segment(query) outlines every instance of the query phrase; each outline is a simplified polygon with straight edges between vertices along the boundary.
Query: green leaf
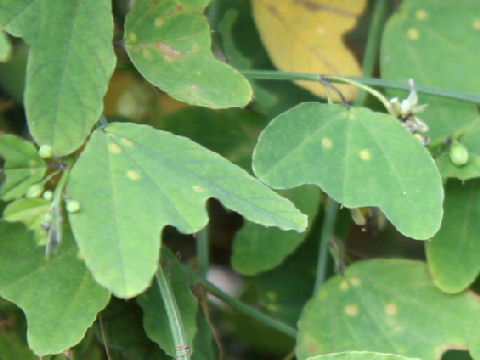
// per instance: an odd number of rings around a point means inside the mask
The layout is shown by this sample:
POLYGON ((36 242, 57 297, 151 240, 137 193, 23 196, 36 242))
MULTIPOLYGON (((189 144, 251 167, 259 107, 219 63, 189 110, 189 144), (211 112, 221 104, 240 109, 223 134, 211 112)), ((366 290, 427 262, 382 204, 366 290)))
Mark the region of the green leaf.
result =
POLYGON ((346 352, 336 353, 321 355, 310 357, 306 360, 421 360, 417 358, 406 357, 399 355, 380 353, 376 352, 360 351, 348 351, 346 352))
POLYGON ((357 263, 348 268, 344 276, 337 276, 328 281, 314 297, 306 305, 299 321, 299 332, 297 340, 297 355, 300 360, 314 355, 351 350, 363 350, 399 354, 406 356, 418 357, 424 360, 438 360, 444 351, 454 348, 469 349, 473 358, 480 356, 480 343, 478 339, 477 326, 480 320, 480 304, 475 294, 467 292, 453 295, 443 293, 431 282, 426 265, 422 262, 403 260, 372 260, 357 263))
POLYGON ((119 356, 112 356, 112 359, 141 360, 150 359, 155 360, 172 359, 162 353, 158 345, 150 340, 145 333, 142 324, 142 312, 140 307, 136 304, 135 300, 124 301, 113 297, 107 307, 102 311, 95 328, 98 340, 102 343, 106 343, 111 353, 118 351, 119 356))
POLYGON ((304 231, 308 220, 289 201, 279 196, 241 169, 188 139, 142 125, 130 124, 113 124, 94 132, 86 148, 73 168, 67 189, 67 196, 81 204, 81 211, 69 215, 77 243, 96 280, 109 289, 118 297, 132 297, 143 291, 149 284, 158 264, 159 238, 161 229, 166 225, 174 226, 183 233, 194 233, 203 228, 208 220, 205 203, 209 197, 216 197, 228 208, 238 212, 249 220, 268 226, 276 226, 286 230, 304 231))
POLYGON ((248 81, 239 73, 228 65, 216 59, 210 51, 210 37, 208 24, 206 18, 202 14, 209 1, 165 0, 160 2, 148 0, 138 0, 126 18, 125 45, 131 60, 146 79, 176 99, 195 105, 217 108, 244 106, 251 100, 252 92, 248 81))
POLYGON ((0 62, 8 61, 11 55, 11 51, 12 49, 11 44, 7 36, 4 31, 0 30, 0 62))
POLYGON ((205 147, 220 154, 234 163, 240 166, 246 170, 251 171, 251 155, 257 139, 258 135, 263 127, 267 124, 267 120, 265 116, 250 110, 238 109, 212 110, 207 108, 193 107, 187 107, 176 112, 160 120, 156 126, 162 129, 178 135, 183 135, 205 147))
POLYGON ((451 293, 460 292, 466 288, 473 282, 480 271, 480 261, 478 257, 480 250, 480 229, 477 222, 480 217, 480 181, 476 180, 464 183, 457 181, 449 181, 446 188, 445 209, 445 216, 440 230, 431 241, 426 243, 426 252, 429 266, 434 282, 441 290, 451 293))
POLYGON ((46 173, 46 163, 38 154, 32 143, 12 135, 4 135, 0 137, 0 155, 5 159, 5 163, 3 171, 6 177, 1 189, 1 196, 2 200, 9 201, 22 196, 26 193, 31 185, 40 181, 46 173))
MULTIPOLYGON (((235 236, 232 251, 232 265, 235 270, 244 275, 254 275, 260 272, 271 269, 280 264, 284 260, 286 256, 293 252, 304 239, 308 232, 300 233, 293 231, 287 232, 272 228, 266 228, 250 222, 246 222, 243 227, 235 236)), ((318 208, 320 197, 320 193, 316 187, 310 186, 306 186, 280 192, 281 195, 292 201, 299 210, 308 215, 311 223, 315 217, 318 208)))
POLYGON ((198 330, 193 341, 193 353, 191 357, 192 360, 214 360, 219 358, 217 355, 213 341, 212 331, 211 326, 203 313, 199 311, 197 314, 197 322, 198 330))
POLYGON ((457 165, 452 162, 448 153, 443 153, 440 157, 436 159, 436 163, 439 170, 441 174, 442 178, 456 178, 462 180, 467 180, 480 177, 480 156, 475 154, 470 154, 469 159, 467 163, 463 165, 457 165))
POLYGON ((50 208, 51 202, 41 198, 21 198, 7 205, 3 213, 3 220, 10 222, 21 222, 30 230, 34 232, 35 241, 37 245, 45 245, 47 241, 47 232, 44 226, 47 214, 50 208))
MULTIPOLYGON (((416 1, 412 0, 404 0, 398 11, 389 19, 383 35, 380 61, 382 76, 389 79, 402 80, 413 78, 419 84, 480 95, 480 64, 476 59, 480 57, 480 48, 478 44, 478 19, 477 15, 480 11, 480 3, 475 0, 443 2, 440 6, 437 0, 416 1), (445 26, 445 17, 448 13, 448 26, 445 26)), ((440 141, 452 133, 466 126, 478 117, 475 104, 426 96, 420 96, 420 103, 429 103, 428 108, 420 116, 430 127, 429 135, 433 143, 440 141)))
MULTIPOLYGON (((158 284, 155 280, 151 287, 143 294, 138 297, 137 301, 143 310, 143 324, 145 331, 149 338, 159 344, 160 348, 168 355, 175 357, 176 352, 165 307, 158 284)), ((183 327, 188 341, 188 345, 192 347, 195 334, 197 330, 196 318, 197 314, 197 302, 190 289, 188 279, 179 268, 181 265, 175 262, 175 257, 172 255, 167 258, 170 275, 169 280, 179 309, 183 327)))
POLYGON ((98 311, 105 307, 110 296, 108 292, 96 284, 80 259, 70 232, 66 233, 65 240, 57 256, 49 261, 45 260, 45 252, 43 248, 37 247, 32 238, 22 226, 4 223, 0 223, 0 295, 21 307, 25 314, 28 322, 28 340, 30 348, 38 355, 56 354, 78 343, 94 320, 98 311))
POLYGON ((317 184, 334 199, 349 208, 372 206, 378 206, 401 233, 410 237, 423 240, 432 237, 439 229, 442 215, 443 190, 440 177, 433 160, 420 142, 401 125, 399 121, 386 114, 375 113, 365 108, 348 108, 338 105, 329 105, 317 103, 303 103, 275 118, 265 129, 261 135, 253 155, 253 166, 255 174, 263 181, 275 188, 289 188, 304 184, 317 184))
POLYGON ((65 155, 75 150, 83 143, 101 114, 103 106, 102 101, 115 65, 115 57, 112 46, 113 30, 113 20, 110 0, 75 0, 66 2, 62 0, 5 0, 0 9, 0 25, 13 35, 23 37, 30 47, 24 98, 27 118, 30 131, 37 143, 41 145, 51 145, 55 156, 65 155))
POLYGON ((285 259, 281 265, 271 270, 258 275, 255 279, 256 291, 258 298, 258 302, 269 312, 274 316, 290 323, 291 325, 296 327, 300 314, 305 304, 311 297, 313 292, 316 272, 315 266, 318 254, 318 240, 319 236, 318 231, 314 231, 298 249, 285 259))

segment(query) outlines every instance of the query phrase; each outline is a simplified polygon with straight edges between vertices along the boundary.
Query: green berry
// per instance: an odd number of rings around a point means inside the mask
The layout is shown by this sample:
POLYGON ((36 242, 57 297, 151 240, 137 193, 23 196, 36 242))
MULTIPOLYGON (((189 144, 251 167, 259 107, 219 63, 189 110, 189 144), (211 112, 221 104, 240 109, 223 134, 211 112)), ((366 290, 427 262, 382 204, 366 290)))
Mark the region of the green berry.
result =
POLYGON ((469 159, 469 153, 466 147, 462 144, 458 142, 456 142, 451 146, 450 150, 449 155, 452 162, 456 165, 463 165, 467 163, 469 159))
POLYGON ((80 204, 78 201, 74 200, 67 200, 66 203, 66 210, 70 213, 75 213, 79 211, 80 209, 80 204))
POLYGON ((45 200, 50 201, 52 199, 53 195, 51 191, 48 190, 44 192, 42 196, 45 200))
POLYGON ((53 153, 52 148, 50 145, 41 145, 38 152, 40 156, 40 157, 45 159, 47 158, 51 158, 53 153))
POLYGON ((26 197, 29 198, 34 198, 39 197, 42 193, 44 189, 42 184, 38 183, 37 184, 31 185, 26 194, 26 197))

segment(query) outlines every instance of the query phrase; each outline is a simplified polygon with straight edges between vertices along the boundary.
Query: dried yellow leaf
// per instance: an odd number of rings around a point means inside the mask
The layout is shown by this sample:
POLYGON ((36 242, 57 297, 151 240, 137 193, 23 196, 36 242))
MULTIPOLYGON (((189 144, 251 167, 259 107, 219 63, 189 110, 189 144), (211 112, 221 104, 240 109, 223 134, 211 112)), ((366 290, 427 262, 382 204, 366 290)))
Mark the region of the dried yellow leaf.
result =
MULTIPOLYGON (((288 71, 346 75, 357 76, 361 74, 361 68, 350 49, 344 43, 344 35, 355 27, 359 18, 367 7, 367 0, 252 0, 254 18, 262 40, 275 66, 281 70, 288 71)), ((298 85, 308 89, 318 96, 326 96, 324 87, 320 83, 304 81, 297 81, 298 85)), ((347 100, 354 99, 357 90, 350 86, 340 85, 339 88, 347 100)), ((337 99, 336 94, 332 94, 333 99, 337 99)))

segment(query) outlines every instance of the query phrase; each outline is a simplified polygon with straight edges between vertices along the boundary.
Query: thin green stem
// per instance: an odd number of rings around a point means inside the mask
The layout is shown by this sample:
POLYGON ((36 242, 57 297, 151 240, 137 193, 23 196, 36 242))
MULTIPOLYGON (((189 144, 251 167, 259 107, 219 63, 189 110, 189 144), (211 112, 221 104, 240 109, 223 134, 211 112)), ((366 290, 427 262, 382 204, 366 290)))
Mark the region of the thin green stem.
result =
MULTIPOLYGON (((390 1, 384 0, 377 0, 374 5, 371 21, 368 34, 368 39, 362 65, 362 74, 373 74, 377 62, 380 43, 386 16, 390 7, 390 1)), ((359 104, 363 104, 366 100, 367 93, 363 91, 360 91, 354 103, 359 104)))
MULTIPOLYGON (((239 71, 245 76, 250 79, 277 80, 296 80, 319 81, 323 78, 335 83, 347 83, 346 79, 360 83, 367 86, 380 87, 404 90, 409 91, 408 83, 384 79, 379 79, 368 77, 358 77, 308 73, 286 72, 274 70, 256 70, 246 69, 239 71)), ((455 99, 476 104, 480 104, 480 96, 449 90, 419 85, 415 82, 415 88, 417 92, 443 97, 455 99)))
POLYGON ((197 234, 196 238, 197 254, 199 261, 199 266, 202 277, 206 279, 209 268, 209 235, 208 224, 197 234))
POLYGON ((281 321, 275 319, 229 295, 191 270, 183 266, 181 268, 185 275, 194 283, 202 287, 209 293, 220 299, 237 310, 271 327, 284 334, 293 338, 296 338, 297 333, 296 329, 288 325, 281 321))
POLYGON ((51 219, 47 236, 46 250, 46 259, 48 259, 57 251, 58 247, 63 241, 63 196, 65 187, 70 173, 71 165, 71 161, 65 165, 66 167, 54 191, 50 207, 49 208, 48 215, 51 219))
POLYGON ((175 297, 169 282, 164 272, 162 264, 160 264, 156 274, 156 278, 164 304, 169 322, 171 332, 175 346, 176 355, 175 359, 182 360, 190 360, 190 351, 181 318, 181 315, 176 302, 175 297))
POLYGON ((335 222, 339 208, 339 204, 331 198, 328 198, 327 203, 324 220, 322 226, 320 238, 319 248, 317 260, 317 266, 316 277, 314 287, 314 294, 319 290, 325 281, 327 276, 328 260, 328 247, 330 239, 334 236, 334 232, 335 222))

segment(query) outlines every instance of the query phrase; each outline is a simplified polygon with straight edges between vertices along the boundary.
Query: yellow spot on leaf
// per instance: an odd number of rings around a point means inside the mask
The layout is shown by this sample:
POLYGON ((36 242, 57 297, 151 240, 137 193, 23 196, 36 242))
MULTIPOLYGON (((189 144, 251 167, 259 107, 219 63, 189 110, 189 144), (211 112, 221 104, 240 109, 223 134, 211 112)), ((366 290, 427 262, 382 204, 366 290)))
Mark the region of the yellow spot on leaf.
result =
POLYGON ((428 17, 428 13, 424 10, 418 10, 416 13, 416 18, 419 20, 423 20, 427 18, 428 17))
POLYGON ((199 87, 198 85, 191 85, 190 88, 191 91, 197 91, 199 87))
POLYGON ((130 33, 128 36, 128 40, 132 42, 135 42, 137 39, 137 37, 135 33, 130 33))
POLYGON ((272 301, 277 300, 277 294, 274 292, 270 291, 265 293, 266 298, 272 301))
POLYGON ((339 286, 340 290, 344 291, 348 289, 349 287, 349 285, 347 281, 343 280, 341 281, 339 286))
POLYGON ((120 153, 122 151, 121 147, 114 143, 109 143, 108 145, 108 149, 110 153, 120 153))
POLYGON ((192 188, 193 191, 196 192, 204 192, 205 190, 205 188, 201 186, 195 185, 193 185, 192 188))
POLYGON ((143 48, 142 52, 142 56, 146 59, 149 60, 153 58, 152 54, 147 48, 143 48))
POLYGON ((164 22, 162 18, 159 17, 155 19, 154 24, 155 27, 160 27, 162 26, 164 22))
POLYGON ((76 257, 78 258, 76 259, 83 260, 84 258, 83 254, 79 251, 78 250, 76 257))
POLYGON ((480 19, 475 19, 472 24, 473 29, 478 30, 480 30, 480 19))
POLYGON ((397 305, 393 303, 388 303, 390 304, 386 304, 384 310, 387 315, 395 315, 397 312, 397 305))
POLYGON ((357 305, 353 304, 350 304, 345 306, 345 314, 349 316, 354 316, 358 315, 359 310, 357 305))
MULTIPOLYGON (((356 76, 361 75, 361 68, 352 51, 345 43, 345 35, 356 27, 360 17, 367 7, 369 1, 363 0, 348 0, 336 1, 314 0, 252 0, 252 7, 255 21, 263 43, 275 65, 281 70, 288 71, 333 74, 342 74, 356 76)), ((316 95, 325 96, 325 88, 319 83, 303 81, 297 81, 299 85, 310 90, 316 95)), ((338 85, 341 91, 348 100, 354 99, 357 91, 352 85, 338 85)), ((333 94, 333 100, 339 100, 338 94, 333 94)))
POLYGON ((351 111, 347 111, 347 118, 350 120, 354 120, 356 119, 356 115, 351 111))
POLYGON ((371 154, 369 150, 367 149, 363 149, 365 150, 360 151, 359 155, 362 160, 366 161, 370 159, 371 159, 371 154))
POLYGON ((276 312, 278 311, 278 305, 276 304, 266 304, 265 306, 269 311, 276 312))
POLYGON ((407 32, 407 38, 411 40, 418 40, 420 35, 418 29, 414 28, 410 28, 407 32))
POLYGON ((130 180, 134 180, 134 181, 139 179, 140 178, 140 174, 136 171, 132 170, 128 170, 126 174, 127 176, 130 180))
POLYGON ((135 144, 129 139, 124 137, 124 138, 121 139, 121 142, 125 145, 131 147, 135 144))
POLYGON ((357 277, 352 277, 350 280, 351 285, 355 287, 361 286, 362 282, 361 278, 357 277))
POLYGON ((333 146, 333 142, 328 138, 323 138, 322 141, 322 146, 325 148, 331 148, 333 146))

